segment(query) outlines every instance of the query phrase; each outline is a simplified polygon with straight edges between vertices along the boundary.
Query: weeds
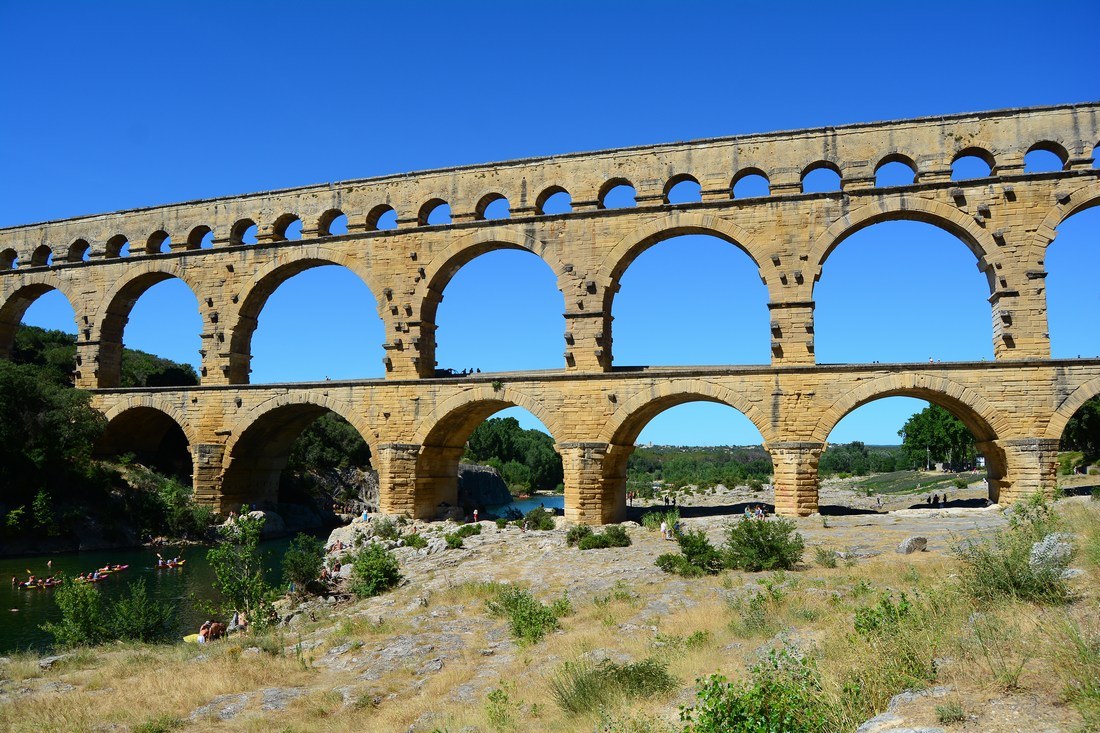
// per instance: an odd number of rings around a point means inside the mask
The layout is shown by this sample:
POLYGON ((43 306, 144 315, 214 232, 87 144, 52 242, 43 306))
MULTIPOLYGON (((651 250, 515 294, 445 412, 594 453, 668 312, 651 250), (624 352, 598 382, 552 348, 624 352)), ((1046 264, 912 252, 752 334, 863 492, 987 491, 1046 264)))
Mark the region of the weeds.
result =
POLYGON ((397 585, 402 579, 397 560, 393 553, 385 549, 381 545, 369 543, 355 553, 350 561, 354 565, 348 586, 350 591, 360 598, 378 595, 397 585))
POLYGON ((819 547, 815 547, 815 562, 820 567, 832 569, 837 567, 837 556, 835 550, 819 547))
POLYGON ((653 658, 648 658, 639 662, 628 664, 618 664, 606 659, 595 666, 585 661, 566 662, 550 680, 550 686, 553 697, 563 711, 575 715, 594 711, 621 699, 645 697, 669 693, 677 687, 678 681, 668 672, 666 664, 653 658))
POLYGON ((956 701, 947 703, 943 705, 936 705, 935 708, 938 722, 942 724, 947 724, 960 723, 966 720, 966 716, 960 703, 956 701))
POLYGON ((498 592, 495 598, 487 599, 486 606, 491 616, 508 618, 513 636, 521 643, 534 644, 541 640, 546 633, 559 627, 559 618, 573 612, 569 602, 564 596, 551 604, 547 605, 539 601, 526 590, 508 585, 498 592))

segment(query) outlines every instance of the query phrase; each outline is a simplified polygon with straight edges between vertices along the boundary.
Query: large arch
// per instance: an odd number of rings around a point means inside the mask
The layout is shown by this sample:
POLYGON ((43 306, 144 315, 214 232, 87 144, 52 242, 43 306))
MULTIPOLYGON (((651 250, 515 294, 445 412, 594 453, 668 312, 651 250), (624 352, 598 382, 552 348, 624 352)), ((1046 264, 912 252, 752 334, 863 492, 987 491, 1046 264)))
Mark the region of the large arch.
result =
POLYGON ((176 476, 190 483, 193 479, 193 461, 192 450, 195 443, 194 430, 183 414, 168 401, 157 395, 140 395, 118 404, 106 412, 107 426, 95 447, 96 455, 109 456, 134 453, 140 462, 155 468, 162 473, 176 476))
POLYGON ((889 197, 879 197, 874 202, 848 213, 834 222, 815 241, 808 255, 807 264, 813 274, 812 283, 819 281, 825 261, 838 245, 851 235, 876 223, 898 220, 912 220, 934 225, 958 237, 976 258, 978 268, 986 274, 991 294, 994 290, 992 264, 987 257, 997 249, 991 234, 977 224, 973 218, 951 206, 935 201, 905 194, 889 197))
POLYGON ((457 485, 458 465, 468 439, 474 429, 491 416, 508 407, 517 406, 525 409, 539 419, 554 438, 561 434, 559 414, 522 390, 502 385, 497 390, 490 384, 473 387, 441 403, 422 421, 413 441, 419 447, 415 470, 416 482, 414 500, 415 516, 425 518, 434 517, 440 504, 456 505, 457 499, 457 485))
POLYGON ((293 277, 313 268, 334 265, 342 267, 354 273, 367 287, 375 301, 378 317, 384 321, 383 300, 378 297, 379 290, 360 260, 339 253, 323 246, 314 246, 295 251, 297 257, 289 260, 281 258, 258 270, 240 289, 240 305, 232 322, 227 326, 229 346, 228 383, 233 384, 248 384, 252 354, 252 340, 258 325, 258 318, 269 298, 280 286, 293 277))
POLYGON ((248 504, 270 507, 278 501, 279 479, 288 459, 290 448, 301 433, 318 418, 331 411, 348 421, 370 446, 376 437, 368 428, 364 418, 348 404, 323 393, 283 393, 264 402, 240 418, 224 451, 224 464, 216 503, 217 509, 224 512, 248 504))
POLYGON ((1039 265, 1044 261, 1046 249, 1057 236, 1057 227, 1070 216, 1100 204, 1100 181, 1096 181, 1063 195, 1047 214, 1035 232, 1030 245, 1028 262, 1039 265))
POLYGON ((12 292, 8 295, 0 306, 0 358, 9 359, 15 336, 24 316, 32 304, 45 294, 55 290, 62 294, 74 311, 74 326, 78 333, 80 328, 80 316, 73 304, 83 302, 79 299, 73 297, 66 284, 51 274, 39 274, 25 280, 12 292))
POLYGON ((529 235, 519 238, 491 230, 480 230, 455 241, 440 253, 424 268, 423 288, 420 292, 420 317, 421 325, 419 353, 425 371, 430 375, 434 366, 437 346, 436 323, 438 308, 448 284, 460 269, 478 257, 493 251, 510 250, 531 252, 546 264, 554 274, 562 295, 562 307, 564 312, 564 283, 568 273, 565 266, 554 253, 550 245, 529 235))
POLYGON ((124 331, 135 304, 151 287, 169 279, 178 279, 188 287, 198 303, 201 287, 193 281, 184 268, 163 265, 159 262, 150 262, 132 271, 127 271, 128 277, 120 278, 101 300, 103 307, 98 326, 99 345, 97 386, 103 388, 118 387, 121 379, 121 365, 124 331))
POLYGON ((1081 385, 1072 392, 1060 403, 1047 424, 1044 438, 1060 440, 1069 421, 1086 402, 1100 394, 1100 377, 1096 377, 1081 385))

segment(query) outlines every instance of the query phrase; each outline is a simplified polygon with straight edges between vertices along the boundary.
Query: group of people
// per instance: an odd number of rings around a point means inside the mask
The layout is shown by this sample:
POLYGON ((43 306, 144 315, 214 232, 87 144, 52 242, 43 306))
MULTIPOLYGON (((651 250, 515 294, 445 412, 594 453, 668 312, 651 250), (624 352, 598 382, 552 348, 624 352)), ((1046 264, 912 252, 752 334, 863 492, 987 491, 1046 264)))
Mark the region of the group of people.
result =
POLYGON ((681 529, 681 524, 678 520, 670 526, 666 520, 662 520, 660 527, 660 531, 664 540, 674 540, 679 536, 681 529))
POLYGON ((235 611, 229 625, 211 620, 205 621, 200 627, 196 641, 201 645, 223 637, 230 633, 243 633, 247 631, 248 624, 245 612, 235 611))
POLYGON ((946 493, 944 495, 934 494, 929 496, 927 500, 927 505, 934 507, 944 508, 948 500, 946 493))
POLYGON ((767 513, 762 505, 758 505, 754 507, 750 506, 746 506, 744 513, 744 519, 766 519, 767 513))
POLYGON ((158 559, 156 567, 159 568, 170 567, 178 565, 181 563, 181 557, 177 556, 166 561, 159 553, 157 555, 158 559))

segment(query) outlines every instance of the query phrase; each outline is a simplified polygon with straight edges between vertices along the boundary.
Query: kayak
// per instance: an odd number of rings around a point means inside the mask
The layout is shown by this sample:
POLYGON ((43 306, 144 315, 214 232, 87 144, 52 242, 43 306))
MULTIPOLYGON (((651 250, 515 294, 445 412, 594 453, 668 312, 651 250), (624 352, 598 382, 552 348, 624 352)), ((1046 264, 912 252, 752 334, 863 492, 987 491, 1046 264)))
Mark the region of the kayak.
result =
POLYGON ((94 578, 92 577, 87 577, 81 578, 79 577, 75 578, 73 582, 101 582, 107 579, 107 575, 102 575, 99 577, 94 578))
POLYGON ((163 565, 159 565, 155 566, 155 569, 161 569, 174 568, 183 566, 186 562, 186 560, 182 560, 177 563, 169 562, 163 565))
POLYGON ((198 633, 193 633, 183 637, 183 641, 187 643, 197 643, 199 635, 198 633))
POLYGON ((125 570, 129 568, 129 563, 124 565, 120 565, 108 566, 99 569, 99 573, 104 573, 117 572, 125 570))

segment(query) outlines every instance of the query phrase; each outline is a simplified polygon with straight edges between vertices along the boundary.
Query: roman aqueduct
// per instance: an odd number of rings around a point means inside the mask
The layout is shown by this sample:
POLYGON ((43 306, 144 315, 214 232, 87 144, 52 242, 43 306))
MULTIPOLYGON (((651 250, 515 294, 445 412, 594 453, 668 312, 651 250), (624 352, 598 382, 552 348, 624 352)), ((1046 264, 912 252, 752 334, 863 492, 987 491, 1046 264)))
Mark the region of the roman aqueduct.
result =
POLYGON ((438 504, 455 500, 457 465, 470 432, 492 413, 515 404, 544 422, 564 460, 567 517, 600 524, 623 516, 627 457, 645 424, 664 409, 690 401, 718 401, 739 410, 758 428, 774 463, 777 513, 803 516, 818 509, 817 461, 832 427, 851 410, 878 398, 904 394, 946 406, 971 428, 987 461, 991 498, 1008 503, 1037 488, 1052 489, 1058 440, 1074 411, 1100 391, 1100 359, 1051 360, 1046 313, 1044 255, 1064 218, 1100 202, 1100 172, 1092 162, 1100 136, 1100 102, 751 135, 445 169, 146 208, 0 229, 0 351, 6 354, 27 307, 48 291, 59 290, 74 308, 79 336, 75 380, 109 418, 108 439, 117 449, 154 448, 170 433, 184 435, 191 455, 196 494, 219 508, 273 498, 290 443, 314 418, 331 409, 356 427, 372 448, 384 512, 432 517, 438 504), (900 219, 928 222, 962 239, 988 282, 995 360, 988 362, 816 365, 814 350, 814 287, 831 252, 851 234, 878 222, 900 219), (682 233, 719 236, 751 257, 769 294, 771 362, 753 366, 615 367, 611 310, 621 275, 640 252, 682 233), (562 368, 548 371, 436 376, 436 311, 450 278, 476 256, 497 249, 528 250, 556 272, 565 318, 562 368), (250 343, 265 301, 287 278, 328 263, 347 267, 370 288, 385 326, 385 379, 249 385, 250 343), (200 387, 119 389, 122 337, 132 306, 149 287, 171 277, 184 281, 196 295, 203 318, 200 387), (908 185, 876 187, 878 167, 901 162, 914 173, 908 185), (822 167, 838 175, 838 191, 804 193, 803 178, 822 167), (953 162, 974 155, 989 165, 988 176, 952 181, 953 162), (1037 148, 1058 156, 1061 170, 1026 173, 1024 156, 1037 148), (736 198, 738 180, 750 175, 767 179, 767 195, 736 198), (607 208, 606 194, 620 184, 634 187, 635 207, 607 208), (669 203, 669 191, 684 180, 699 183, 698 202, 669 203), (545 214, 546 200, 564 191, 571 197, 571 211, 545 214), (449 224, 429 224, 430 212, 444 202, 452 209, 449 224), (507 198, 509 217, 488 219, 487 210, 507 198), (348 220, 346 235, 329 231, 340 215, 348 220), (379 221, 395 211, 396 228, 380 229, 379 221), (286 235, 300 221, 300 240, 286 235))

